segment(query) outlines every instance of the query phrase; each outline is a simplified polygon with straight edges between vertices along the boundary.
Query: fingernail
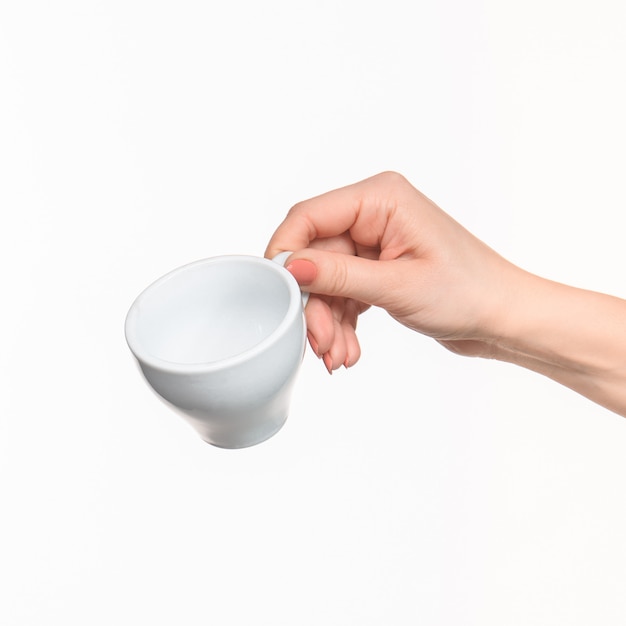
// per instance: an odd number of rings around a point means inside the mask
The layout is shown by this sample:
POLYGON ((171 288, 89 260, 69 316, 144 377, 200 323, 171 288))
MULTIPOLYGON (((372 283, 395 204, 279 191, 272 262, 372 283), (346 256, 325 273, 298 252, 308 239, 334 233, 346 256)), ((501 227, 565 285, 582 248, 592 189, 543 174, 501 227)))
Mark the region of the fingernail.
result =
POLYGON ((322 358, 319 352, 319 346, 318 344, 310 332, 307 333, 307 334, 309 342, 311 346, 311 347, 318 358, 322 358))
POLYGON ((323 358, 324 363, 330 375, 331 374, 332 376, 332 367, 333 365, 332 360, 329 353, 326 353, 323 358))
POLYGON ((313 262, 305 259, 296 259, 288 264, 286 268, 296 279, 299 284, 303 286, 310 285, 315 279, 317 275, 317 268, 313 262))

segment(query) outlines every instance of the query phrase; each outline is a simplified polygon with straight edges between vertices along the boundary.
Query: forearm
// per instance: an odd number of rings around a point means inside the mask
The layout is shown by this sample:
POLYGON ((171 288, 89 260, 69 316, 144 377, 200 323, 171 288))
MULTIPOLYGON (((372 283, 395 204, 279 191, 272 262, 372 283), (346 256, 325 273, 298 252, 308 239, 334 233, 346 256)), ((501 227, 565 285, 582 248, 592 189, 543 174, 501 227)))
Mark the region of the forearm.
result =
POLYGON ((564 285, 524 273, 512 299, 509 312, 495 346, 495 358, 517 364, 540 373, 578 392, 599 404, 626 417, 626 300, 564 285))

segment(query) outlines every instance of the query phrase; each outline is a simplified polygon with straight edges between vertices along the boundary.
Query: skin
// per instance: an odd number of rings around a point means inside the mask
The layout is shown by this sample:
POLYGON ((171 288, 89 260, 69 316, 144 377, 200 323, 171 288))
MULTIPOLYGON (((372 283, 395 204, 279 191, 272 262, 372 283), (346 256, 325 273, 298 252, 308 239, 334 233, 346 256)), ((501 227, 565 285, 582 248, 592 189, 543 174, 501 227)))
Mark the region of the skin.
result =
POLYGON ((356 332, 358 316, 371 306, 383 307, 398 322, 433 339, 459 355, 490 358, 517 364, 547 376, 621 415, 626 416, 626 300, 557 283, 524 271, 497 254, 411 185, 402 175, 387 171, 357 183, 296 204, 272 236, 266 251, 267 258, 287 250, 295 251, 285 265, 311 295, 306 310, 310 344, 329 371, 356 364, 361 354, 356 332))

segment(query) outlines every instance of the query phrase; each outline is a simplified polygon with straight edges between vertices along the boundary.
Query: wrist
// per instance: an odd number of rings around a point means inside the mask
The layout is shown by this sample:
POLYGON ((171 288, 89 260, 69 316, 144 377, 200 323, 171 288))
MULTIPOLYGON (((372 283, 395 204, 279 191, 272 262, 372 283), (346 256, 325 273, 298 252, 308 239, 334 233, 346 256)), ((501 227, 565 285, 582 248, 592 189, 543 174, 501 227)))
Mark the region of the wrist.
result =
POLYGON ((626 410, 626 301, 615 297, 557 283, 525 272, 517 284, 509 309, 494 345, 494 358, 514 363, 543 374, 623 415, 626 410))

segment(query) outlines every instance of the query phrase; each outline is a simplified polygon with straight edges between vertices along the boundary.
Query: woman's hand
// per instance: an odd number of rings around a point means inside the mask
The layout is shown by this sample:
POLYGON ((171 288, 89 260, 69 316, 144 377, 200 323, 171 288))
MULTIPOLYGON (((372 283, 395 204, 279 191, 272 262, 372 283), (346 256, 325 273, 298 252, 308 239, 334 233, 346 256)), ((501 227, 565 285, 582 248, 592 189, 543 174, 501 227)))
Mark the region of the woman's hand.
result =
POLYGON ((521 272, 476 238, 417 190, 402 175, 388 172, 294 205, 271 239, 265 255, 271 257, 285 250, 295 251, 285 264, 304 289, 312 293, 306 311, 311 347, 324 361, 329 372, 343 365, 349 367, 359 359, 360 349, 355 332, 358 316, 371 305, 382 307, 407 327, 434 338, 453 351, 465 355, 489 356, 501 322, 506 317, 509 298, 515 279, 521 272))
POLYGON ((457 354, 486 357, 514 363, 547 376, 626 417, 626 300, 557 283, 523 271, 495 253, 396 173, 383 173, 358 183, 300 203, 293 207, 270 241, 266 254, 271 257, 286 249, 296 251, 287 261, 287 267, 311 296, 306 312, 311 346, 330 370, 356 363, 361 353, 355 332, 358 316, 372 304, 383 308, 405 326, 432 337, 457 354))

